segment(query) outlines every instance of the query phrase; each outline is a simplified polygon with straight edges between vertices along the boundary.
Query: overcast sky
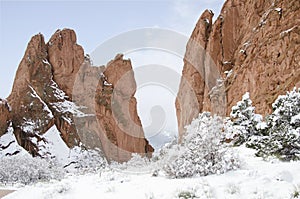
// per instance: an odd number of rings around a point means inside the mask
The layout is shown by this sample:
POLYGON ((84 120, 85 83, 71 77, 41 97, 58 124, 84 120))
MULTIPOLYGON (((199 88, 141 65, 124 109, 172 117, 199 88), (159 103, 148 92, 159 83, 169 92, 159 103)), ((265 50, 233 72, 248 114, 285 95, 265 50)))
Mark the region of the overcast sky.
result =
MULTIPOLYGON (((90 54, 102 43, 113 37, 130 30, 147 27, 164 28, 179 32, 189 37, 201 13, 206 9, 210 9, 214 11, 216 18, 225 0, 194 0, 130 1, 4 1, 0 0, 0 57, 0 97, 4 98, 8 96, 11 90, 12 85, 16 70, 26 48, 28 42, 32 36, 40 32, 44 35, 47 43, 50 36, 58 29, 67 28, 71 28, 75 30, 77 34, 78 44, 82 45, 86 53, 90 54)), ((151 60, 151 52, 148 52, 147 58, 139 58, 137 54, 127 55, 127 57, 131 57, 133 64, 139 63, 144 60, 143 64, 148 64, 146 60, 151 60)), ((182 70, 182 61, 177 59, 170 62, 177 72, 182 70)), ((167 56, 157 57, 157 63, 160 60, 172 60, 167 56)), ((170 126, 174 125, 175 115, 174 109, 172 112, 173 118, 170 126)), ((148 116, 139 114, 145 122, 148 116)), ((145 112, 149 112, 149 108, 145 108, 145 112)), ((111 59, 115 56, 111 54, 111 59)))

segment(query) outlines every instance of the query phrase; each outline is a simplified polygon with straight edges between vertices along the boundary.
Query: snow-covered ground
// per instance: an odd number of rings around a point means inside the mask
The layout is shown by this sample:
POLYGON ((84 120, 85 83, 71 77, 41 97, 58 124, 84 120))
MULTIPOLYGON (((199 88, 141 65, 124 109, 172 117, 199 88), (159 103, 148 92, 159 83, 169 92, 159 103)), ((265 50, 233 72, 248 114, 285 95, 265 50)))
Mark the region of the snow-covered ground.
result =
POLYGON ((27 198, 32 199, 53 198, 57 199, 62 198, 70 198, 74 199, 78 198, 125 199, 159 199, 190 198, 260 198, 280 199, 300 198, 300 161, 290 162, 281 162, 276 159, 265 161, 255 156, 255 151, 242 146, 236 148, 242 163, 239 169, 219 175, 211 175, 203 177, 179 179, 170 179, 159 172, 157 177, 152 175, 155 165, 144 168, 137 169, 135 173, 132 168, 125 169, 119 166, 112 166, 108 169, 103 170, 95 173, 89 173, 82 175, 70 175, 59 181, 53 180, 49 182, 40 182, 34 185, 22 186, 0 186, 0 189, 15 189, 16 191, 4 197, 6 199, 27 198))

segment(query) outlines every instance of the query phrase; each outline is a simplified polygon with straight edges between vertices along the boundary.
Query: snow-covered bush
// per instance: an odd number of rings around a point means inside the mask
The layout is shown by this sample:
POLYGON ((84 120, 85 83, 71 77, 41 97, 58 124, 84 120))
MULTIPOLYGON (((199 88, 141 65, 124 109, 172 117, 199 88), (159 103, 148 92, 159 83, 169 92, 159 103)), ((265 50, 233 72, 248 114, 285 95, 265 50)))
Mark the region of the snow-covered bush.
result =
POLYGON ((51 179, 62 179, 65 173, 62 168, 58 167, 53 163, 40 158, 34 158, 27 154, 18 154, 18 155, 3 157, 0 160, 1 164, 0 165, 0 184, 12 184, 16 183, 27 184, 35 183, 39 181, 47 181, 51 179))
POLYGON ((174 154, 174 151, 172 152, 175 156, 173 160, 165 165, 164 169, 167 174, 172 177, 180 178, 194 176, 205 176, 211 174, 219 174, 237 168, 239 164, 238 158, 233 154, 230 148, 223 143, 224 139, 223 124, 222 118, 216 116, 212 117, 209 113, 205 113, 199 114, 198 118, 194 119, 190 125, 186 127, 186 135, 183 140, 182 147, 173 146, 177 149, 177 154, 174 154))
POLYGON ((149 158, 145 157, 142 157, 141 155, 134 153, 133 155, 132 153, 132 157, 128 162, 124 163, 128 166, 126 167, 143 167, 149 165, 150 161, 149 158))
POLYGON ((0 159, 0 184, 15 184, 13 183, 30 184, 35 183, 41 181, 47 181, 53 179, 61 179, 65 176, 66 172, 71 172, 76 174, 95 171, 99 171, 107 166, 107 161, 101 155, 99 151, 95 150, 91 150, 81 149, 80 147, 76 147, 70 150, 70 157, 64 161, 66 161, 66 165, 63 165, 55 159, 34 157, 27 153, 20 153, 16 155, 10 156, 5 156, 0 159))
POLYGON ((271 155, 277 156, 279 159, 286 160, 300 160, 300 89, 293 88, 294 90, 284 95, 279 96, 272 106, 273 108, 273 112, 270 116, 266 118, 267 126, 265 130, 266 136, 260 136, 252 137, 247 144, 248 147, 254 148, 258 150, 257 155, 263 157, 271 155))
POLYGON ((214 191, 214 188, 212 187, 207 183, 198 183, 191 187, 189 185, 188 187, 184 186, 177 190, 172 198, 177 199, 194 199, 198 198, 205 199, 216 198, 214 191))
POLYGON ((300 127, 300 88, 298 89, 294 88, 291 92, 287 92, 287 94, 285 95, 280 95, 272 105, 273 109, 273 112, 268 119, 268 124, 274 127, 282 125, 286 125, 291 126, 291 128, 295 129, 300 127))
POLYGON ((123 171, 130 173, 148 173, 148 172, 153 170, 153 166, 154 166, 148 157, 144 156, 142 156, 139 154, 133 153, 131 158, 129 161, 121 163, 115 162, 113 162, 110 164, 111 168, 112 168, 116 170, 123 171))
POLYGON ((178 198, 181 199, 192 199, 199 198, 198 195, 197 197, 194 190, 191 191, 182 191, 178 194, 178 198))
POLYGON ((294 189, 292 193, 291 192, 291 197, 290 198, 300 199, 300 185, 294 185, 294 189))
POLYGON ((108 163, 101 153, 100 150, 94 149, 86 149, 79 147, 74 147, 74 148, 70 150, 69 158, 68 159, 69 163, 67 163, 64 167, 66 171, 70 172, 74 171, 79 172, 88 172, 97 171, 106 167, 108 163))
POLYGON ((170 142, 163 145, 159 150, 152 154, 152 158, 151 160, 152 162, 163 161, 168 161, 168 156, 175 156, 170 154, 173 152, 177 154, 180 146, 178 144, 178 140, 177 136, 176 139, 174 136, 174 139, 170 141, 170 142))
POLYGON ((255 114, 255 107, 252 106, 252 102, 251 100, 248 92, 246 92, 243 96, 241 101, 238 102, 237 105, 233 106, 230 115, 230 117, 233 123, 232 125, 233 127, 232 138, 234 142, 235 145, 240 145, 245 142, 253 135, 259 135, 261 132, 259 127, 261 127, 262 120, 262 116, 258 114, 255 114))

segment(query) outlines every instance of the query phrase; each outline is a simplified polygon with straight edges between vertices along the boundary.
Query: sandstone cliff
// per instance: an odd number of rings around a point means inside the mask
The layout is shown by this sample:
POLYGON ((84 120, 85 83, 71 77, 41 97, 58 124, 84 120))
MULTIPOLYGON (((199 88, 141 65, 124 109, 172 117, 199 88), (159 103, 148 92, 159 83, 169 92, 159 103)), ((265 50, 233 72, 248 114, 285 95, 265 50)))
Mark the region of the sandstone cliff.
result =
POLYGON ((119 54, 105 66, 97 67, 91 66, 91 64, 87 59, 78 73, 75 83, 73 93, 73 99, 76 103, 85 106, 84 113, 88 116, 75 121, 78 127, 83 127, 81 132, 89 132, 89 135, 80 133, 81 140, 90 143, 95 142, 95 138, 99 138, 102 144, 101 148, 109 160, 117 160, 121 162, 131 159, 131 153, 138 153, 142 155, 150 155, 153 151, 152 147, 145 138, 140 119, 137 113, 137 107, 136 100, 134 96, 136 89, 136 84, 130 60, 124 60, 123 55, 119 54))
POLYGON ((271 105, 280 93, 281 95, 295 86, 300 87, 300 3, 298 0, 284 1, 275 1, 253 0, 247 1, 227 0, 224 5, 219 16, 212 26, 211 21, 211 12, 205 11, 199 20, 188 43, 186 52, 182 78, 176 102, 177 116, 180 135, 184 132, 184 126, 190 123, 192 119, 200 112, 205 111, 210 111, 221 114, 228 115, 233 105, 240 100, 242 95, 248 90, 257 112, 264 115, 271 111, 271 105), (199 50, 194 50, 196 45, 199 50), (190 89, 188 94, 186 88, 190 89), (196 43, 192 45, 189 43, 196 43))
POLYGON ((53 79, 64 92, 71 98, 72 96, 72 92, 75 79, 75 75, 76 75, 84 60, 84 51, 82 47, 76 43, 77 38, 75 32, 72 30, 66 30, 60 31, 58 30, 50 39, 47 45, 48 47, 48 59, 52 66, 53 74, 53 79))
POLYGON ((96 98, 96 113, 100 126, 106 137, 110 142, 102 141, 104 152, 110 157, 124 161, 130 159, 131 154, 127 152, 136 153, 141 153, 141 149, 144 149, 144 154, 153 152, 153 148, 149 145, 148 141, 144 138, 144 134, 139 116, 137 114, 137 103, 134 96, 136 89, 136 84, 130 60, 124 60, 122 55, 117 55, 114 60, 108 63, 102 74, 100 81, 97 87, 96 98))
POLYGON ((0 114, 1 112, 0 117, 0 137, 6 132, 9 126, 10 122, 10 111, 11 111, 9 106, 6 100, 0 99, 0 114))
MULTIPOLYGON (((54 78, 52 65, 48 62, 48 48, 44 40, 43 35, 39 34, 31 38, 24 56, 18 68, 15 79, 12 91, 8 99, 8 101, 12 108, 12 112, 11 116, 14 133, 17 139, 18 143, 28 151, 35 156, 39 154, 38 142, 43 140, 42 135, 51 127, 55 124, 61 133, 62 138, 70 148, 79 144, 80 140, 75 125, 72 121, 73 114, 70 108, 72 106, 66 107, 64 106, 68 104, 72 105, 72 101, 68 101, 68 97, 63 90, 61 90, 53 79, 54 78)), ((60 34, 60 32, 68 32, 72 30, 65 30, 56 32, 55 34, 60 34)), ((68 36, 62 37, 67 40, 68 36)), ((74 78, 76 73, 73 73, 74 78)), ((76 43, 76 41, 71 42, 76 43)))
POLYGON ((48 143, 43 136, 54 124, 59 131, 61 137, 68 147, 80 146, 101 148, 109 160, 110 159, 118 161, 124 161, 130 158, 132 152, 144 154, 153 151, 145 138, 137 112, 136 107, 136 102, 133 96, 135 91, 135 82, 131 66, 130 61, 123 60, 120 56, 106 67, 92 67, 88 58, 84 56, 83 48, 77 44, 75 32, 69 29, 57 30, 54 35, 50 38, 49 42, 45 43, 43 35, 39 34, 34 36, 29 42, 24 56, 18 68, 15 79, 12 91, 6 102, 5 100, 0 100, 0 114, 1 118, 0 129, 0 136, 6 133, 10 123, 12 124, 13 132, 19 144, 34 156, 43 156, 39 147, 41 142, 48 143), (101 88, 97 89, 97 85, 103 85, 103 79, 98 75, 103 72, 107 80, 112 82, 113 87, 126 72, 129 72, 131 75, 117 92, 126 93, 121 95, 122 99, 130 97, 130 105, 124 104, 125 101, 120 101, 121 112, 116 111, 115 114, 123 114, 123 109, 129 113, 124 115, 124 119, 135 121, 135 126, 129 129, 136 133, 138 138, 132 138, 126 134, 127 131, 119 129, 112 112, 94 111, 97 110, 102 110, 103 106, 99 101, 107 100, 111 104, 111 96, 104 96, 101 88), (120 148, 126 152, 126 156, 121 154, 117 155, 106 148, 107 143, 113 143, 116 148, 120 148), (78 93, 84 94, 80 101, 78 97, 78 93), (117 140, 109 135, 117 136, 117 140), (84 76, 85 81, 79 81, 84 76), (86 92, 90 92, 88 97, 86 92), (105 128, 107 124, 110 128, 105 128), (73 96, 74 92, 77 96, 73 96))

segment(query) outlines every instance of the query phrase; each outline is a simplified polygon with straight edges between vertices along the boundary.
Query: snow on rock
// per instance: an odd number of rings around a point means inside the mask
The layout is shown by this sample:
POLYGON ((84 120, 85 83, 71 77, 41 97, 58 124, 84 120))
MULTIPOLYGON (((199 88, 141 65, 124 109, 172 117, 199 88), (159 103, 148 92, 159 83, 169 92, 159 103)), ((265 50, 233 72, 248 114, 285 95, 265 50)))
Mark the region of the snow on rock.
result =
POLYGON ((295 26, 291 28, 283 31, 280 33, 280 36, 283 37, 290 33, 292 31, 297 27, 295 26))
POLYGON ((68 112, 72 114, 77 117, 83 117, 87 115, 79 110, 81 108, 83 108, 76 105, 76 104, 70 101, 66 100, 65 100, 61 102, 50 103, 55 109, 62 113, 64 113, 68 112))
POLYGON ((50 64, 47 59, 43 59, 42 62, 45 64, 50 65, 50 64))
POLYGON ((278 12, 281 12, 282 10, 282 8, 276 8, 274 9, 278 12))
POLYGON ((43 105, 43 111, 47 112, 48 114, 49 119, 52 119, 54 117, 51 111, 47 105, 40 97, 36 92, 31 86, 29 86, 32 92, 31 95, 33 98, 37 98, 43 105))
POLYGON ((33 133, 33 132, 35 128, 35 123, 33 121, 29 120, 25 120, 21 126, 21 128, 24 132, 29 133, 33 133))
POLYGON ((58 163, 65 164, 68 160, 70 150, 60 136, 60 133, 54 124, 42 137, 45 138, 45 141, 41 140, 43 141, 38 142, 38 146, 40 150, 39 152, 43 158, 44 157, 55 158, 58 163))
MULTIPOLYGON (((20 153, 27 153, 18 143, 13 133, 13 129, 12 126, 9 126, 8 130, 5 134, 0 137, 0 159, 6 156, 14 155, 20 153)), ((0 161, 1 163, 1 159, 0 161)))
POLYGON ((69 97, 65 94, 66 93, 57 87, 59 86, 55 83, 57 82, 51 81, 51 85, 49 86, 53 89, 53 93, 56 98, 56 99, 61 100, 67 99, 69 97))
MULTIPOLYGON (((64 114, 65 113, 70 113, 74 116, 77 117, 94 116, 91 114, 86 114, 79 110, 81 110, 87 107, 82 106, 78 106, 73 102, 69 101, 68 98, 69 98, 64 91, 63 92, 53 80, 50 87, 53 89, 54 98, 55 97, 57 101, 50 103, 51 106, 59 112, 64 114)), ((68 117, 65 116, 62 118, 70 124, 72 123, 72 119, 68 117)))
POLYGON ((54 124, 42 137, 42 140, 39 142, 37 144, 40 150, 39 152, 42 157, 53 161, 57 163, 61 167, 65 168, 67 171, 71 172, 75 171, 79 169, 96 170, 102 167, 106 166, 107 162, 106 161, 101 154, 99 150, 96 149, 92 150, 88 149, 84 149, 79 146, 74 147, 70 149, 61 138, 59 131, 54 124))

